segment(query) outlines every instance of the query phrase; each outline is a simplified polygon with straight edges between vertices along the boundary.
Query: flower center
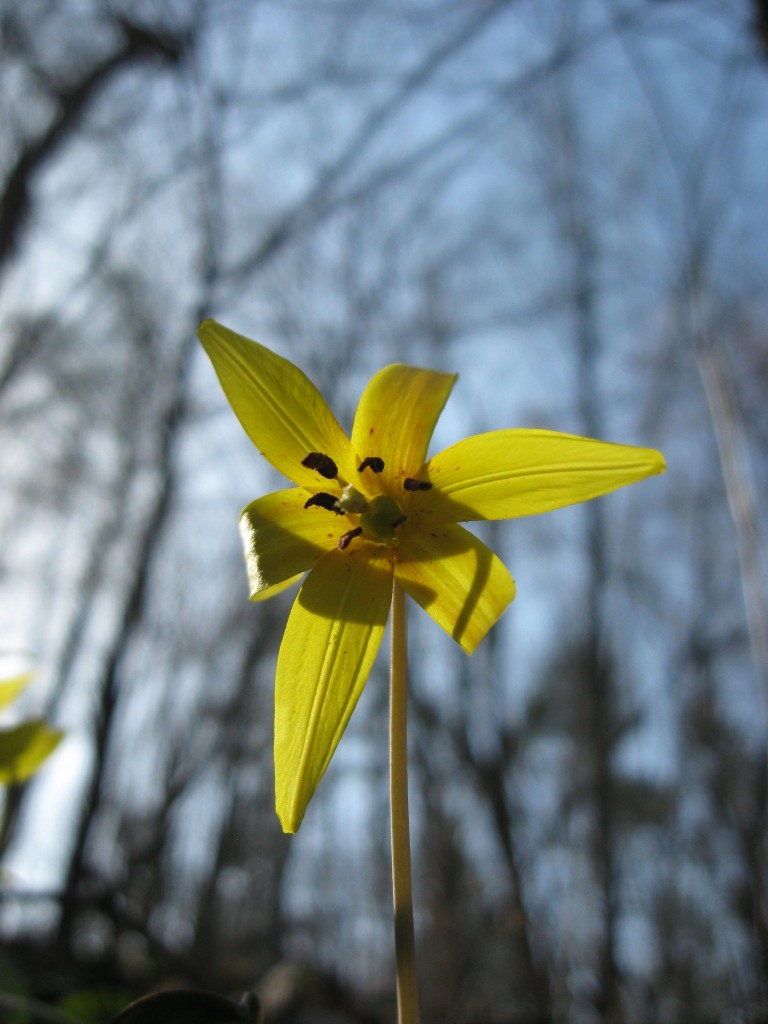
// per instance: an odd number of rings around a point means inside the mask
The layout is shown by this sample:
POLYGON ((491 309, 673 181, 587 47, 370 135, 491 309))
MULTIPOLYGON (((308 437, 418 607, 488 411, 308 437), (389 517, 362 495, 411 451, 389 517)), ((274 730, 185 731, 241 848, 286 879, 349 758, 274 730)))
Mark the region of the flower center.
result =
POLYGON ((387 543, 393 541, 396 535, 395 530, 406 521, 406 517, 398 503, 388 495, 378 495, 370 501, 368 510, 360 516, 360 524, 365 535, 382 543, 387 543))
MULTIPOLYGON (((360 537, 378 544, 390 544, 397 541, 397 530, 407 519, 399 502, 389 495, 380 494, 368 499, 355 487, 339 475, 337 465, 331 457, 323 453, 311 452, 302 460, 302 465, 319 473, 326 480, 336 480, 342 490, 338 497, 326 492, 317 492, 305 501, 305 508, 316 506, 339 515, 347 515, 359 517, 357 525, 342 535, 337 544, 344 551, 355 538, 360 537)), ((384 462, 379 456, 367 456, 359 465, 358 474, 368 470, 380 474, 384 469, 384 462)), ((418 490, 431 488, 430 483, 409 478, 404 481, 404 490, 418 490)))

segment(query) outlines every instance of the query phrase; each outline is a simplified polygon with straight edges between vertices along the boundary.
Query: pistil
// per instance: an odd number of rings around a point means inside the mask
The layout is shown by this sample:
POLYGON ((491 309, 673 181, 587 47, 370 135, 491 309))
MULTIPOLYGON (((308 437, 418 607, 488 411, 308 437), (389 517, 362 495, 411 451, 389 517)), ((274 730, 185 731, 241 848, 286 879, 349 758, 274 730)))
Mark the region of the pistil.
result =
POLYGON ((360 522, 365 534, 372 539, 381 543, 390 543, 396 538, 396 529, 406 521, 406 517, 396 500, 387 495, 378 495, 371 500, 369 509, 365 514, 361 515, 360 522))

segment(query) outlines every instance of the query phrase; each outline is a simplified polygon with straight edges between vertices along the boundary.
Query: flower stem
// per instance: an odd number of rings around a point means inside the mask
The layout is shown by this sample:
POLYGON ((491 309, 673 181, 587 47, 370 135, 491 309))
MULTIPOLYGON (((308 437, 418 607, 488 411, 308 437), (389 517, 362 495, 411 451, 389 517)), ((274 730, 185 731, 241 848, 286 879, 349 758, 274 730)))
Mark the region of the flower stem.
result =
POLYGON ((408 795, 407 750, 407 637, 406 596, 401 586, 394 580, 392 598, 390 680, 390 796, 394 918, 398 1016, 398 1024, 418 1024, 419 1020, 412 887, 408 795))

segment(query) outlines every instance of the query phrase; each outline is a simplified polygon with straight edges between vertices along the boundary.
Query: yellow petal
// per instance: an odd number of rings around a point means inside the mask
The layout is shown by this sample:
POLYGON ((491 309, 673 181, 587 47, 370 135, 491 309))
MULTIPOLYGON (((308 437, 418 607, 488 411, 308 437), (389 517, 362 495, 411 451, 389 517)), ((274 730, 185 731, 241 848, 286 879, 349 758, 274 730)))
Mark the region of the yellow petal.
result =
POLYGON ((52 729, 42 718, 21 723, 13 728, 0 731, 0 784, 6 785, 19 783, 33 775, 59 743, 63 735, 59 730, 52 729))
POLYGON ((302 460, 311 452, 318 452, 331 456, 346 479, 355 471, 350 443, 321 394, 304 373, 293 364, 264 347, 211 320, 206 320, 199 326, 198 335, 213 365, 229 403, 249 437, 271 464, 295 483, 317 489, 328 485, 319 474, 302 466, 302 460))
POLYGON ((429 532, 421 531, 404 539, 399 548, 394 574, 408 594, 422 606, 442 628, 454 638, 470 655, 516 595, 514 581, 500 559, 482 542, 462 527, 454 525, 442 525, 429 532))
POLYGON ((380 557, 372 556, 366 545, 358 545, 343 551, 334 550, 320 560, 305 582, 292 609, 278 656, 275 695, 275 763, 276 809, 285 832, 297 832, 308 803, 326 769, 368 677, 385 629, 391 597, 391 566, 380 557))
POLYGON ((319 507, 303 508, 309 494, 301 488, 291 488, 267 495, 252 502, 241 512, 240 529, 246 560, 251 600, 260 600, 273 596, 313 566, 322 555, 335 548, 341 535, 350 527, 345 519, 319 507))
POLYGON ((585 501, 665 470, 664 457, 656 450, 614 444, 545 430, 507 429, 470 437, 437 454, 427 465, 426 474, 433 485, 433 490, 419 493, 419 506, 432 523, 503 519, 534 514, 585 501))
POLYGON ((28 686, 34 677, 34 672, 28 672, 0 681, 0 710, 15 700, 18 695, 28 686))
POLYGON ((404 478, 416 476, 423 467, 431 437, 457 376, 396 364, 382 369, 370 380, 359 402, 352 431, 352 446, 359 458, 376 457, 383 459, 385 467, 383 473, 375 474, 369 469, 364 471, 364 485, 370 491, 402 492, 404 478))

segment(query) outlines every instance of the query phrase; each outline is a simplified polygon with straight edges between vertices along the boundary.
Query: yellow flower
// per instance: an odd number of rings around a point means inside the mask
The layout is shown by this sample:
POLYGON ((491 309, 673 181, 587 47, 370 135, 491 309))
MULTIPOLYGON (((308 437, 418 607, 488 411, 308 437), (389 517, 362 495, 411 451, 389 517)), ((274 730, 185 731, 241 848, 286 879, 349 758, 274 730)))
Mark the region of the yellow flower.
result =
MULTIPOLYGON (((17 784, 24 781, 36 772, 59 743, 63 735, 60 731, 53 729, 43 720, 39 718, 22 722, 10 728, 0 730, 0 785, 17 784)), ((0 680, 0 710, 4 708, 15 700, 27 687, 33 679, 33 673, 29 672, 0 680)))
POLYGON ((276 808, 285 831, 295 832, 344 730, 371 669, 386 626, 394 578, 470 655, 515 596, 514 581, 495 553, 458 523, 526 516, 584 501, 664 470, 664 458, 655 450, 617 445, 544 430, 506 429, 467 438, 427 460, 427 446, 457 376, 398 364, 381 369, 364 389, 349 439, 317 389, 296 366, 262 346, 209 319, 197 332, 242 427, 269 462, 297 486, 258 498, 242 511, 241 523, 252 601, 272 597, 310 571, 293 605, 278 655, 275 696, 276 808))

